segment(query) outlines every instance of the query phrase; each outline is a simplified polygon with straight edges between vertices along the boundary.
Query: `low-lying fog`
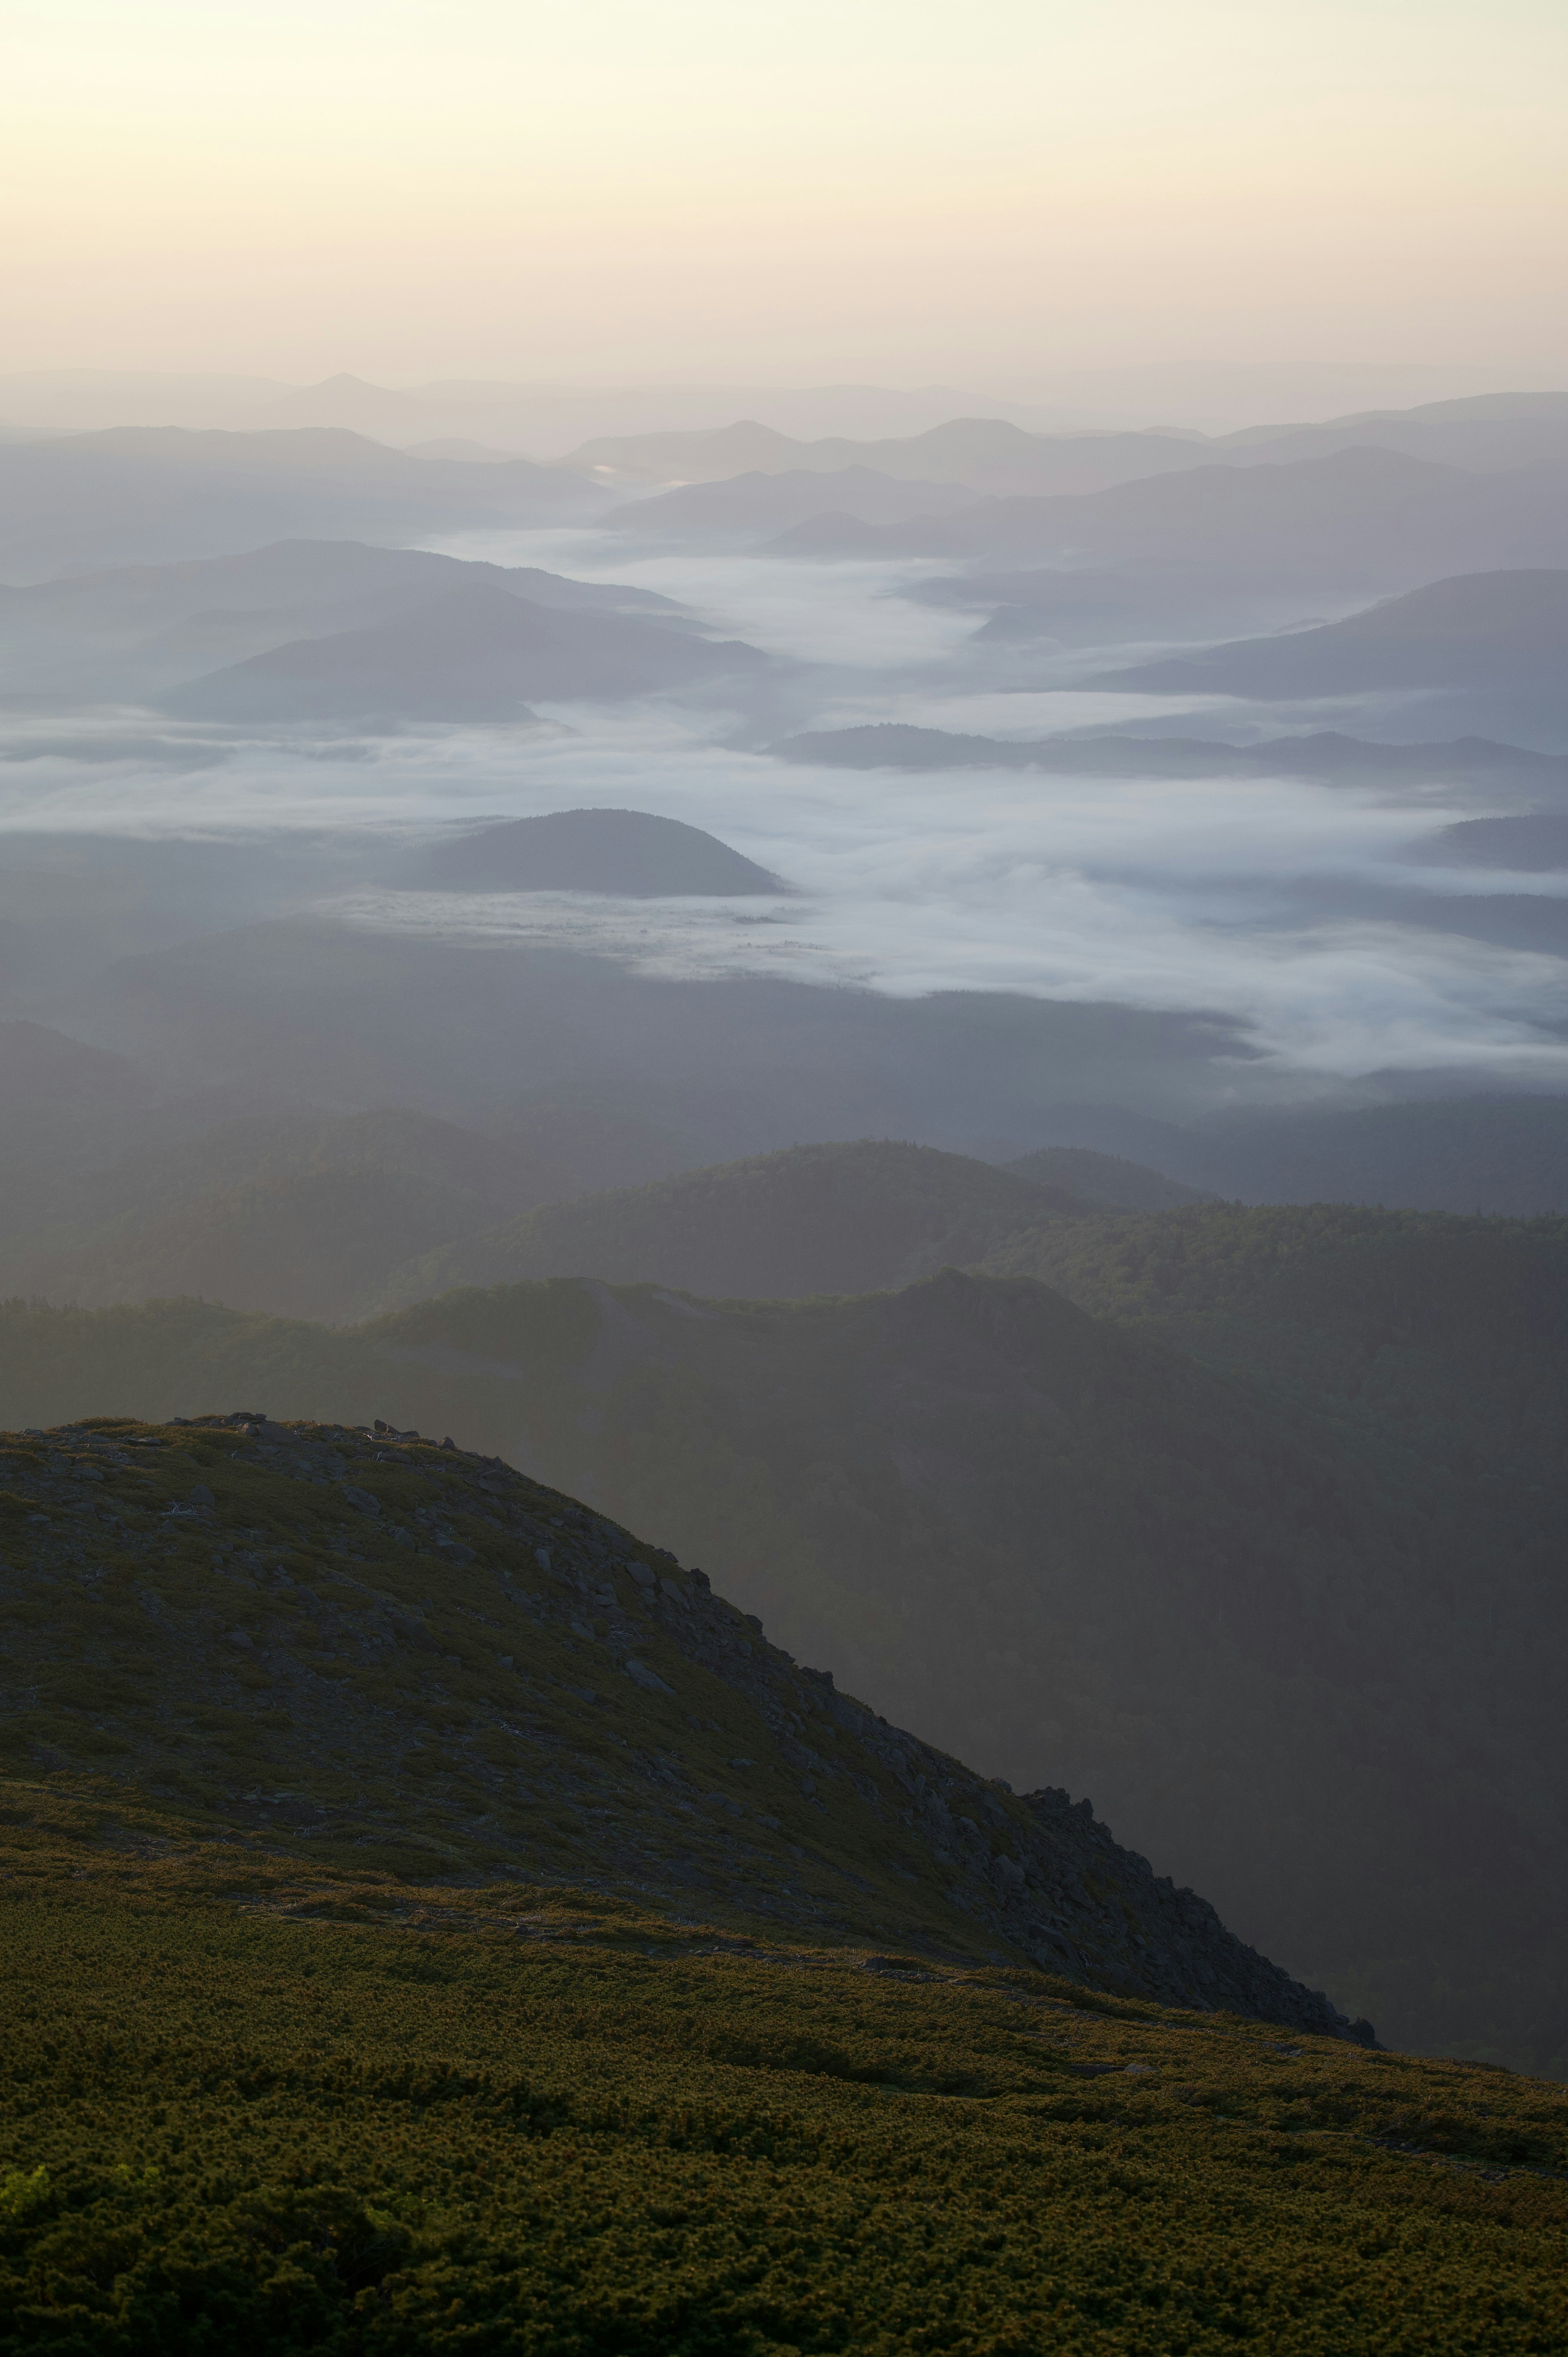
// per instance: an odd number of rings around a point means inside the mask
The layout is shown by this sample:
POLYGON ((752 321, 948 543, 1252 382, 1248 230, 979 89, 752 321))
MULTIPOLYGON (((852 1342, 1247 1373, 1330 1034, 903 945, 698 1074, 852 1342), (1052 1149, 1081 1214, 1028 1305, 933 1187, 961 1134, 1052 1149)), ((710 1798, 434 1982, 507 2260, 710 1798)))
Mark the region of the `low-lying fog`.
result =
MULTIPOLYGON (((1298 779, 1118 780, 993 770, 846 770, 773 759, 762 747, 791 732, 890 720, 1014 738, 1090 726, 1230 739, 1324 726, 1418 737, 1393 699, 1300 712, 1217 698, 1053 689, 1053 650, 1030 650, 1025 689, 1017 652, 993 676, 965 650, 980 618, 899 595, 940 565, 801 562, 750 554, 641 553, 616 533, 558 531, 467 533, 430 544, 447 554, 643 586, 683 601, 711 629, 784 658, 780 678, 731 705, 538 705, 545 726, 421 726, 376 737, 288 729, 270 737, 120 712, 6 720, 0 747, 0 825, 14 835, 203 837, 244 857, 259 839, 340 834, 314 893, 293 873, 283 898, 371 928, 489 938, 524 936, 609 952, 660 976, 762 973, 905 994, 976 988, 1221 1012, 1242 1020, 1275 1066, 1346 1076, 1383 1068, 1486 1068, 1539 1086, 1568 1082, 1568 968, 1556 957, 1423 923, 1419 903, 1520 891, 1519 878, 1434 864, 1424 845, 1442 824, 1499 805, 1467 789, 1321 785, 1298 779), (481 895, 397 890, 373 880, 389 842, 466 821, 596 804, 648 810, 710 830, 790 887, 779 899, 628 901, 567 894, 481 895), (355 840, 366 844, 365 875, 354 875, 355 840)), ((1531 894, 1562 895, 1568 879, 1535 876, 1531 894)))

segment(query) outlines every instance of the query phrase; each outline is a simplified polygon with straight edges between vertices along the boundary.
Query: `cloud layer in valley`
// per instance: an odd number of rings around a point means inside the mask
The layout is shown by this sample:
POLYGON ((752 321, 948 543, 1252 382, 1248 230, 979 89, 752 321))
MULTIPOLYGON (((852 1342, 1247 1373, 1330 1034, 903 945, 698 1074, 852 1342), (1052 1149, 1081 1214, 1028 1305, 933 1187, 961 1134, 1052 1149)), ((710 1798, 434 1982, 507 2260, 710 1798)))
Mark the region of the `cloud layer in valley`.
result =
MULTIPOLYGON (((335 839, 317 892, 293 895, 358 927, 551 941, 627 959, 650 974, 711 976, 755 972, 888 991, 988 990, 1217 1010, 1242 1019, 1276 1064, 1325 1075, 1455 1066, 1560 1087, 1568 1077, 1568 965, 1554 957, 1395 920, 1378 904, 1396 896, 1517 893, 1520 879, 1432 866, 1423 844, 1435 826, 1481 807, 1454 792, 1411 798, 1293 780, 1123 780, 991 770, 849 770, 781 763, 737 736, 736 715, 654 703, 633 708, 546 707, 543 728, 414 729, 372 737, 174 728, 124 711, 49 728, 30 718, 0 737, 0 829, 16 835, 195 837, 218 845, 316 834, 335 839), (603 805, 647 810, 708 829, 792 888, 778 901, 618 901, 576 895, 458 895, 392 889, 388 857, 397 845, 465 821, 603 805)), ((464 542, 461 552, 635 580, 682 597, 714 624, 819 674, 818 722, 890 717, 1021 737, 1064 726, 1142 724, 1194 730, 1212 699, 959 690, 947 667, 973 619, 898 598, 890 568, 664 556, 637 560, 576 534, 464 542)), ((1529 888, 1550 897, 1563 886, 1538 876, 1529 888)))

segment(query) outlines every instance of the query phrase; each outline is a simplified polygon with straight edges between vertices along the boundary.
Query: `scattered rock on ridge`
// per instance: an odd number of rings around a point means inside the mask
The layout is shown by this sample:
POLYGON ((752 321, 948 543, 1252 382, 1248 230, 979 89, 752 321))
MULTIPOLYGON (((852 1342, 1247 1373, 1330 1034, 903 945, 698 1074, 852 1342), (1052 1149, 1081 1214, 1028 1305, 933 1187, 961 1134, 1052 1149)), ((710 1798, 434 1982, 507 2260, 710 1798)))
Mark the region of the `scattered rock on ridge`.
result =
POLYGON ((1015 1959, 1122 1996, 1241 2014, 1339 2037, 1372 2037, 1226 1931, 1209 1904, 1162 1878, 1059 1789, 1017 1796, 905 1733, 766 1641, 758 1624, 714 1593, 707 1575, 494 1459, 408 1436, 311 1424, 277 1426, 248 1410, 149 1427, 118 1417, 0 1438, 0 1587, 11 1630, 0 1671, 0 1721, 12 1770, 108 1778, 212 1819, 311 1841, 316 1853, 432 1877, 525 1875, 827 1938, 892 1940, 927 1954, 1015 1959))

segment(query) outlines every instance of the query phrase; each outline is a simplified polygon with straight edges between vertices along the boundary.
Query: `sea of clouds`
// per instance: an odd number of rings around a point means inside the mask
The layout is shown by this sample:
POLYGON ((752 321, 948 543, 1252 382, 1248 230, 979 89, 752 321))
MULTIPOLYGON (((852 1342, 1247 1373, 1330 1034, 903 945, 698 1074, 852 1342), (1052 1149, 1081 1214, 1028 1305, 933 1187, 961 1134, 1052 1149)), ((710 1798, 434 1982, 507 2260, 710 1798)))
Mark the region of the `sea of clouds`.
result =
MULTIPOLYGON (((419 728, 377 737, 299 732, 274 738, 173 726, 128 711, 0 729, 0 829, 16 834, 181 836, 234 845, 304 834, 384 848, 461 823, 607 804, 653 812, 708 829, 782 879, 777 899, 629 901, 579 895, 449 895, 345 882, 342 856, 316 908, 352 925, 488 939, 545 939, 626 959, 651 975, 768 974, 903 994, 972 988, 1219 1011, 1241 1019, 1277 1065, 1325 1076, 1441 1066, 1552 1087, 1568 1083, 1568 963, 1333 908, 1335 890, 1518 892, 1520 879, 1434 866, 1426 846, 1434 829, 1481 806, 1451 791, 1401 795, 1289 780, 1110 780, 1000 770, 855 771, 781 762, 761 748, 768 733, 889 719, 1018 738, 1075 726, 1162 723, 1234 735, 1235 707, 1082 690, 1002 686, 964 663, 973 617, 900 597, 915 568, 645 552, 615 534, 477 534, 441 544, 452 553, 636 583, 681 598, 711 628, 778 654, 789 676, 770 710, 674 705, 543 707, 544 727, 419 728)), ((1562 891, 1568 881, 1534 877, 1530 890, 1562 891)))

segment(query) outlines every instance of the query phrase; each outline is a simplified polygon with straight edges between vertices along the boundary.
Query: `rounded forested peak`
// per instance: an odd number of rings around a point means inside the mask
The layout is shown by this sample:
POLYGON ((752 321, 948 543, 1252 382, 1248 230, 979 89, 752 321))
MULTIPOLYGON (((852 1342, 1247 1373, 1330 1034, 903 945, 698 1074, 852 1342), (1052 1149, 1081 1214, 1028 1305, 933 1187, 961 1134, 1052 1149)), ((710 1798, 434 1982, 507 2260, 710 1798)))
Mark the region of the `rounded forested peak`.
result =
POLYGON ((641 811, 598 807, 556 811, 503 822, 433 845, 418 856, 409 880, 419 888, 490 891, 575 891, 649 898, 776 894, 787 888, 779 878, 706 831, 680 821, 641 811))
POLYGON ((391 1304, 458 1286, 564 1276, 591 1277, 613 1284, 650 1283, 709 1298, 775 1299, 875 1293, 978 1261, 1018 1232, 1058 1220, 1077 1220, 1098 1207, 973 1157, 898 1140, 864 1138, 796 1146, 542 1208, 410 1265, 397 1274, 385 1297, 391 1304))

